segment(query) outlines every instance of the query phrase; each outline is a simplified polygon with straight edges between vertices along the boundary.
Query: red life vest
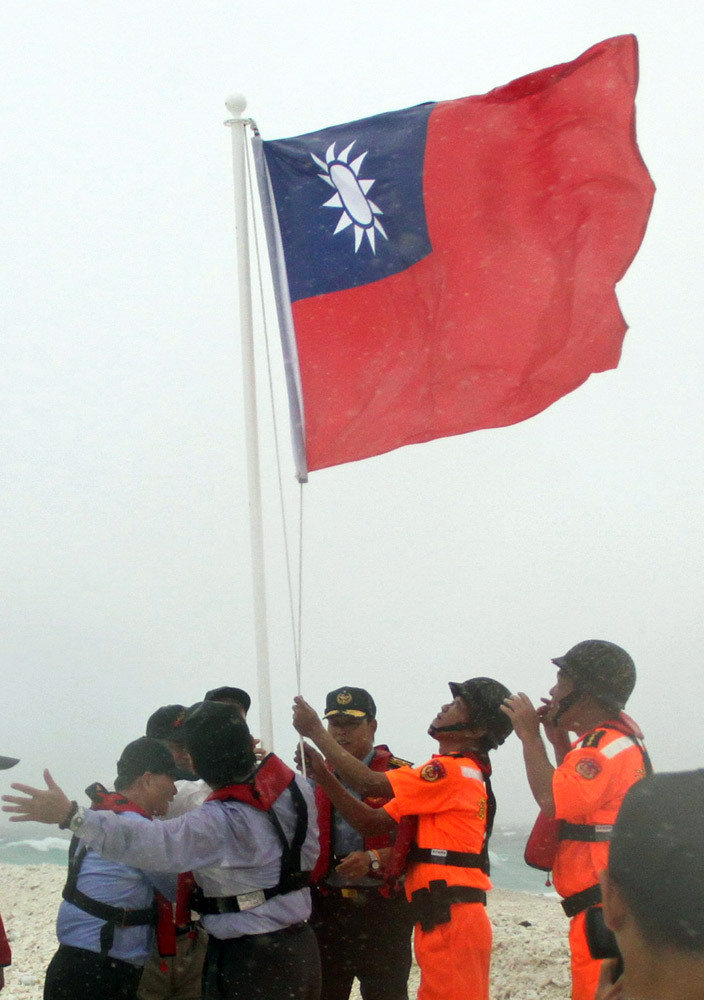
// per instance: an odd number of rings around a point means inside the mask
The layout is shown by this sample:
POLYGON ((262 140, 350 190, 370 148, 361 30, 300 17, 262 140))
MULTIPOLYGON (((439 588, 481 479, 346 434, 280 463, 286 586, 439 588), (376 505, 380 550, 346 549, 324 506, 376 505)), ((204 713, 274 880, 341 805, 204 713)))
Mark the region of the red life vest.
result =
MULTIPOLYGON (((67 881, 63 891, 63 898, 80 909, 105 921, 100 936, 102 953, 107 954, 111 948, 115 927, 137 926, 147 924, 155 925, 159 954, 163 957, 176 955, 176 937, 171 902, 154 889, 154 906, 140 910, 126 910, 88 897, 77 888, 78 876, 87 851, 85 845, 79 845, 78 838, 73 837, 69 849, 69 865, 67 881)), ((96 782, 86 789, 86 793, 91 800, 91 809, 120 813, 133 812, 148 818, 152 818, 143 808, 116 792, 108 792, 102 784, 96 782)))
MULTIPOLYGON (((320 785, 316 785, 315 795, 318 817, 320 855, 311 875, 312 884, 320 884, 329 871, 333 862, 332 849, 333 810, 332 803, 320 785)), ((375 746, 369 769, 376 772, 384 772, 406 764, 393 756, 386 745, 375 746)), ((388 833, 363 837, 363 850, 375 850, 391 846, 392 836, 388 833)), ((376 797, 363 798, 362 801, 373 808, 380 808, 390 797, 376 797)))
MULTIPOLYGON (((268 813, 276 799, 289 787, 295 776, 294 772, 275 755, 269 754, 258 768, 251 782, 237 783, 212 792, 205 801, 238 801, 268 813)), ((204 913, 210 905, 197 885, 191 872, 179 874, 175 921, 177 926, 184 926, 190 922, 191 909, 204 913)))
POLYGON ((223 801, 234 800, 244 803, 262 811, 269 812, 273 804, 295 779, 295 772, 274 754, 269 754, 261 763, 250 781, 233 784, 213 791, 205 801, 223 801))
POLYGON ((191 901, 192 908, 202 914, 214 914, 235 913, 252 907, 251 895, 260 897, 255 906, 273 897, 305 888, 310 885, 310 871, 301 871, 301 851, 308 828, 308 810, 302 793, 295 780, 295 772, 273 754, 269 754, 258 767, 251 780, 224 787, 212 792, 206 801, 237 801, 266 813, 278 837, 282 852, 279 881, 277 885, 237 896, 206 897, 197 885, 191 901), (272 808, 277 799, 288 790, 291 796, 296 815, 296 825, 290 844, 272 808))
POLYGON ((0 918, 0 968, 9 966, 11 963, 11 953, 1 916, 0 918))

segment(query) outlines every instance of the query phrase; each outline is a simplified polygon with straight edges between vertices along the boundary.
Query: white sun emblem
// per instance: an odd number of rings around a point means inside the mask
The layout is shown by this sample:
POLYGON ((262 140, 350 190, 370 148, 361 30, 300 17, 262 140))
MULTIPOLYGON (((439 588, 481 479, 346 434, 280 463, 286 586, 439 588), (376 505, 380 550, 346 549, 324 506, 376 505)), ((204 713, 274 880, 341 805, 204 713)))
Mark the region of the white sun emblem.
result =
POLYGON ((340 209, 342 213, 334 233, 338 233, 350 226, 354 226, 355 242, 355 254, 358 250, 365 234, 373 253, 376 253, 375 242, 375 232, 379 232, 384 238, 389 239, 378 217, 384 213, 367 197, 367 193, 376 181, 372 179, 360 179, 359 175, 363 160, 367 154, 367 150, 349 164, 348 159, 355 140, 336 156, 335 143, 331 144, 326 153, 325 162, 314 154, 310 156, 321 169, 320 178, 336 190, 336 194, 321 206, 340 209))

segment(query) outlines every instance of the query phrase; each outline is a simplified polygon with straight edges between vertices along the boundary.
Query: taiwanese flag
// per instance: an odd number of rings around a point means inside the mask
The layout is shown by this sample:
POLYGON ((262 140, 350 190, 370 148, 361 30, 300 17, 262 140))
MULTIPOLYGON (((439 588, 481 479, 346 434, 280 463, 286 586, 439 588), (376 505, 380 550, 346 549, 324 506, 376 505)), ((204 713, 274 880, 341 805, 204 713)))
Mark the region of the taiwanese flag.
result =
POLYGON ((290 139, 262 143, 278 227, 275 237, 286 265, 280 284, 292 322, 289 386, 299 391, 306 469, 313 470, 382 453, 403 445, 525 420, 581 384, 591 373, 616 367, 626 326, 614 292, 642 241, 655 189, 635 143, 634 100, 637 82, 637 42, 631 35, 600 42, 574 61, 533 73, 482 96, 419 105, 290 139))

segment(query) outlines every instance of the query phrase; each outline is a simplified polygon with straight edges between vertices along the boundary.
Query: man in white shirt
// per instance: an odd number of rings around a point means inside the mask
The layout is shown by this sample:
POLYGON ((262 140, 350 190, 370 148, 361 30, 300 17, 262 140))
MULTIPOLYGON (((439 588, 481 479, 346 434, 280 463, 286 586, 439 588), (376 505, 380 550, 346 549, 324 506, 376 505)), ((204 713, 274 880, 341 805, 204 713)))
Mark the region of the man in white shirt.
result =
POLYGON ((117 815, 86 812, 71 802, 46 771, 47 791, 16 784, 28 797, 4 796, 14 821, 67 822, 79 838, 103 856, 156 871, 192 871, 200 890, 199 908, 209 939, 203 982, 203 998, 229 1000, 317 1000, 320 989, 320 967, 316 939, 307 921, 310 914, 309 874, 318 855, 318 835, 313 796, 309 784, 271 753, 258 765, 247 725, 233 707, 208 701, 195 706, 184 722, 185 743, 197 774, 216 790, 202 806, 180 817, 137 830, 117 815))

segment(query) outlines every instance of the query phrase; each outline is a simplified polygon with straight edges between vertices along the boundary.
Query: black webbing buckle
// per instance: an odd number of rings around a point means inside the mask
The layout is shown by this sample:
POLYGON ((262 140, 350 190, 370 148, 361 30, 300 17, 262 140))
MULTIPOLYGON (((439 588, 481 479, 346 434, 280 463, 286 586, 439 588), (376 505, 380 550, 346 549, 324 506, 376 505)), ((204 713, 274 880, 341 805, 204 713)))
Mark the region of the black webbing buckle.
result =
POLYGON ((571 918, 591 906, 601 903, 602 899, 601 888, 599 884, 595 884, 582 891, 565 898, 561 903, 563 909, 566 915, 571 918))

